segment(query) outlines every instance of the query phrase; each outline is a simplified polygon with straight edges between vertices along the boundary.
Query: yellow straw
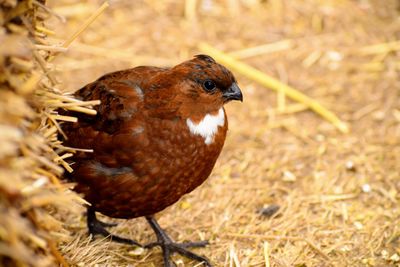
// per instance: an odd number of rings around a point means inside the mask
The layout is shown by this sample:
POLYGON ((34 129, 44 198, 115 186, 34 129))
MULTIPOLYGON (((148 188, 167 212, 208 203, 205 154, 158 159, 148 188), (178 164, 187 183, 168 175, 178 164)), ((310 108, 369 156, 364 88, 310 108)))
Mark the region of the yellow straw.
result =
POLYGON ((97 17, 103 13, 105 9, 109 6, 108 2, 104 2, 102 6, 93 13, 82 25, 68 40, 67 39, 61 47, 68 48, 71 43, 95 20, 96 20, 97 17))

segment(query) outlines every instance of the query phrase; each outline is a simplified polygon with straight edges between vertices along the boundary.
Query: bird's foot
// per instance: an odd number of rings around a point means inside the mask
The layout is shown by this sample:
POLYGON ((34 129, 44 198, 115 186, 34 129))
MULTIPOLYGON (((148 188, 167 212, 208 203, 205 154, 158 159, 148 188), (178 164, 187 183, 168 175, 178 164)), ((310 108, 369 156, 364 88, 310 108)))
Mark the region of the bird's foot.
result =
POLYGON ((143 247, 141 244, 134 240, 129 239, 117 236, 112 234, 105 229, 105 227, 113 227, 117 225, 118 224, 110 223, 105 223, 98 220, 96 216, 95 211, 89 207, 88 206, 87 213, 87 224, 89 232, 89 234, 93 235, 93 236, 97 235, 101 235, 105 237, 108 237, 113 241, 120 243, 143 247))
POLYGON ((204 264, 204 266, 210 267, 212 266, 208 259, 205 257, 196 254, 187 249, 189 247, 203 247, 209 242, 198 242, 198 244, 192 242, 188 243, 175 243, 171 241, 166 241, 168 242, 156 242, 143 246, 146 248, 151 248, 156 246, 160 246, 162 248, 163 254, 164 263, 165 267, 171 267, 175 266, 170 260, 170 256, 174 253, 178 253, 190 259, 195 260, 204 264))
POLYGON ((160 246, 163 252, 164 266, 167 267, 173 267, 174 265, 170 260, 170 256, 174 253, 178 253, 190 259, 195 260, 204 264, 204 266, 211 267, 212 265, 206 257, 200 256, 188 250, 187 248, 194 247, 204 247, 210 243, 207 241, 194 242, 174 243, 171 239, 159 225, 154 218, 150 216, 146 218, 148 222, 157 236, 157 242, 150 243, 144 246, 146 248, 152 248, 156 246, 160 246))

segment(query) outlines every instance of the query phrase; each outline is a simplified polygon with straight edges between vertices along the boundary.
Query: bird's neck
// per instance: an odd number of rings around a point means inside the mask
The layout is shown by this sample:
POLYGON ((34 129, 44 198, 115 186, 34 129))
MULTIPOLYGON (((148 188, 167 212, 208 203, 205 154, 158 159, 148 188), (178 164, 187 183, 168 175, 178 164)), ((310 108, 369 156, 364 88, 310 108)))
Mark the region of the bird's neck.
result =
POLYGON ((202 117, 187 118, 186 123, 188 127, 191 134, 196 135, 203 137, 206 145, 213 144, 215 135, 218 133, 219 128, 224 126, 226 123, 226 119, 225 112, 223 106, 217 111, 212 113, 208 113, 202 117))

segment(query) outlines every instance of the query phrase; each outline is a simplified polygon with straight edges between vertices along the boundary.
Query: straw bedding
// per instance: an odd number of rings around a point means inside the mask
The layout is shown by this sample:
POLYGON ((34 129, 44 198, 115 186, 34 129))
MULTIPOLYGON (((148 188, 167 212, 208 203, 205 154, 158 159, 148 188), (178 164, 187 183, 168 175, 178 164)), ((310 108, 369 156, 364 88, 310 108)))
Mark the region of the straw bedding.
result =
MULTIPOLYGON (((50 12, 34 3, 18 22, 2 19, 2 38, 14 44, 25 42, 59 47, 53 53, 38 46, 7 46, 0 42, 1 83, 0 112, 0 210, 0 263, 7 265, 18 262, 37 266, 54 265, 64 261, 75 266, 160 266, 162 260, 160 250, 145 250, 112 243, 103 238, 90 239, 87 235, 80 199, 66 189, 69 185, 59 184, 61 156, 67 157, 74 151, 61 147, 56 137, 58 118, 53 110, 62 104, 74 101, 57 91, 71 92, 107 72, 139 65, 171 66, 196 54, 213 52, 203 41, 230 57, 255 68, 304 94, 334 114, 348 129, 338 127, 321 114, 315 107, 284 94, 280 84, 272 91, 256 82, 249 73, 232 66, 244 92, 244 103, 228 106, 230 129, 226 145, 211 177, 204 185, 172 207, 161 213, 159 223, 178 241, 208 239, 212 245, 195 251, 208 256, 216 266, 396 266, 400 263, 399 157, 400 113, 398 89, 400 85, 398 1, 300 0, 238 1, 114 1, 75 39, 70 38, 101 5, 102 1, 84 1, 67 0, 50 3, 50 12), (62 49, 67 39, 73 41, 62 49)), ((143 243, 153 240, 153 235, 143 219, 127 221, 102 218, 119 223, 114 233, 133 238, 143 243)), ((177 266, 193 266, 193 262, 175 256, 177 266)))

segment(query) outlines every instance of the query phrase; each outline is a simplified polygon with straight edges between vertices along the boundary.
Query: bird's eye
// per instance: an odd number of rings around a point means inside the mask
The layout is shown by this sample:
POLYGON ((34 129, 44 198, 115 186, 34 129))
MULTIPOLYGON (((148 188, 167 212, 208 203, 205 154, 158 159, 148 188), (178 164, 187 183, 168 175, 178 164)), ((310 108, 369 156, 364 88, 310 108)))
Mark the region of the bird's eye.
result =
POLYGON ((211 91, 215 89, 216 87, 215 83, 211 80, 206 80, 203 85, 203 86, 207 91, 211 91))

